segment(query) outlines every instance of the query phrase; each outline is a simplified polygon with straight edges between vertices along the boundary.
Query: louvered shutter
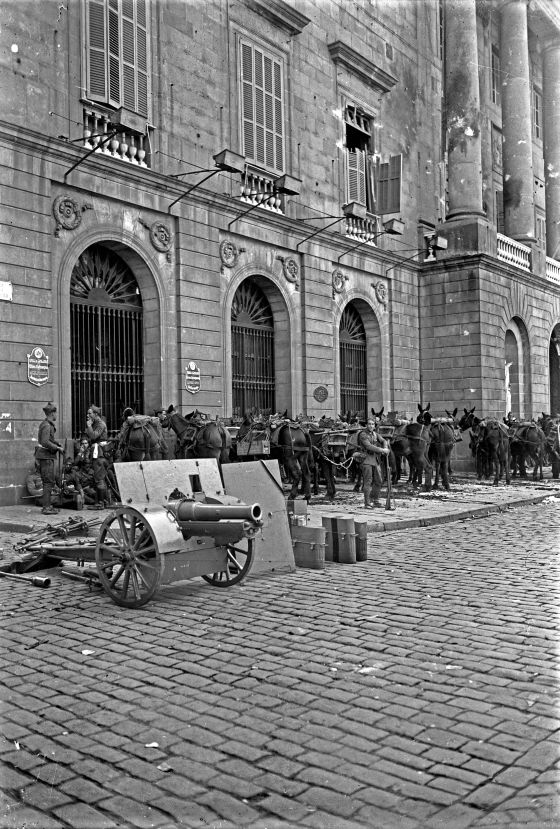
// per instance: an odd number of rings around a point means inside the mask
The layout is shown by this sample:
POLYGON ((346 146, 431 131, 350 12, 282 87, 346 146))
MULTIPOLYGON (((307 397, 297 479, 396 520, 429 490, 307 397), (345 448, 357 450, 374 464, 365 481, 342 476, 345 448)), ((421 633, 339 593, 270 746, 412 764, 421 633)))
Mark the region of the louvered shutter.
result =
POLYGON ((388 162, 379 165, 378 179, 377 184, 377 213, 382 214, 400 212, 401 206, 402 155, 391 156, 388 162))
POLYGON ((118 0, 109 0, 108 17, 108 47, 109 79, 108 102, 117 107, 121 105, 121 80, 120 59, 121 51, 118 0))
POLYGON ((501 191, 496 191, 496 232, 499 233, 504 234, 504 215, 503 192, 501 191))
POLYGON ((94 100, 99 100, 117 107, 123 107, 148 117, 148 49, 146 0, 88 0, 88 95, 94 100))
POLYGON ((347 156, 348 178, 348 202, 354 201, 366 206, 366 155, 365 151, 347 149, 347 156))
POLYGON ((284 146, 282 75, 282 64, 259 48, 247 43, 241 43, 240 75, 243 145, 243 152, 247 159, 251 160, 264 167, 279 171, 284 170, 284 146))
POLYGON ((89 97, 95 100, 101 99, 105 101, 107 92, 106 71, 106 30, 105 3, 94 0, 89 0, 88 9, 88 75, 87 84, 89 97))

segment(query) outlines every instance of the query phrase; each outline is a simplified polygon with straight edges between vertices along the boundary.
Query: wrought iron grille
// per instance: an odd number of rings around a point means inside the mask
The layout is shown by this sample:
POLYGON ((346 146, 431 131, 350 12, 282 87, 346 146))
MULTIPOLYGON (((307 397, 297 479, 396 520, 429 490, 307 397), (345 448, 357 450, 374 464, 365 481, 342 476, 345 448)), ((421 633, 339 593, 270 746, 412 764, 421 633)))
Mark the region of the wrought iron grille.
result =
POLYGON ((232 332, 232 411, 233 417, 242 417, 248 409, 256 408, 263 413, 272 413, 275 409, 275 382, 273 317, 271 308, 263 292, 253 280, 248 279, 241 284, 234 297, 231 316, 232 332))
POLYGON ((135 278, 123 260, 111 251, 100 246, 92 246, 81 255, 72 273, 70 318, 71 324, 71 364, 72 434, 77 438, 85 428, 87 409, 92 403, 101 407, 110 434, 120 427, 123 409, 129 406, 140 412, 143 407, 143 315, 141 297, 135 278))
POLYGON ((366 335, 362 320, 354 306, 350 303, 345 308, 341 317, 339 338, 340 348, 340 385, 341 407, 342 412, 355 412, 362 418, 367 418, 367 350, 366 335))

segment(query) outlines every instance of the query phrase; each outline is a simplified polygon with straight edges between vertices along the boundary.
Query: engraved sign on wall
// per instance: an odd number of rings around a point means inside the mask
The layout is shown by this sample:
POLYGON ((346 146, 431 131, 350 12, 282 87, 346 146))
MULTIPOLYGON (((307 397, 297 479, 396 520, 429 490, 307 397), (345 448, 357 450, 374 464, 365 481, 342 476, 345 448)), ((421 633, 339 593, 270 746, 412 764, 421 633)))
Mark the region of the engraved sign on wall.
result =
POLYGON ((201 378, 200 370, 196 363, 190 360, 185 369, 185 387, 187 391, 194 394, 200 391, 200 376, 201 378))
POLYGON ((41 347, 35 347, 27 356, 28 381, 34 385, 41 386, 47 383, 49 379, 49 358, 41 347))

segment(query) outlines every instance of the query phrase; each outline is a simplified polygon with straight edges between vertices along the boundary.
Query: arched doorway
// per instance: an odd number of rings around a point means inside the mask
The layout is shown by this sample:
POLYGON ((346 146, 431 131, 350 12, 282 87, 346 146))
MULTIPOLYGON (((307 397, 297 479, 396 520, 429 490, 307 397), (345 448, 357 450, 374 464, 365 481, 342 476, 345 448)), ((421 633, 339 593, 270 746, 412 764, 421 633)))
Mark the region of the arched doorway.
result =
POLYGON ((273 413, 276 409, 275 355, 274 350, 274 319, 271 306, 264 292, 254 278, 249 277, 240 284, 233 298, 231 309, 232 415, 237 418, 242 417, 248 409, 255 408, 264 413, 273 413))
POLYGON ((110 432, 119 428, 123 409, 128 405, 141 412, 143 405, 144 391, 143 316, 142 299, 137 282, 130 268, 118 254, 100 244, 89 246, 81 255, 73 268, 70 287, 72 434, 77 437, 85 427, 87 409, 92 402, 101 407, 110 432))
POLYGON ((357 413, 361 419, 367 417, 368 392, 367 357, 367 341, 365 328, 360 313, 351 301, 344 309, 340 320, 339 333, 340 379, 340 406, 343 413, 350 412, 357 413))
POLYGON ((510 411, 516 417, 522 419, 531 415, 531 394, 529 348, 529 338, 524 322, 520 318, 516 317, 511 320, 506 331, 504 349, 505 396, 504 407, 506 416, 510 411))
POLYGON ((549 373, 550 395, 550 414, 557 416, 560 412, 560 323, 554 327, 551 337, 549 351, 549 373))

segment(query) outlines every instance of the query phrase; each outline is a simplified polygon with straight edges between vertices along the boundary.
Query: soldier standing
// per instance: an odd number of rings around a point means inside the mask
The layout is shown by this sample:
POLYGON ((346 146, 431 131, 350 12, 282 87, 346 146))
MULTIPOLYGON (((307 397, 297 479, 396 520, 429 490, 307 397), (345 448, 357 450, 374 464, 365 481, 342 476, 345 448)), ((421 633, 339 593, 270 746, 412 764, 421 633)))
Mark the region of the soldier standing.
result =
POLYGON ((362 465, 365 508, 382 507, 379 497, 382 481, 382 477, 379 465, 379 457, 390 453, 386 440, 376 431, 376 419, 369 417, 365 428, 358 436, 358 445, 365 453, 365 458, 362 465))
POLYGON ((55 485, 55 479, 54 460, 58 454, 64 452, 62 445, 55 439, 56 429, 55 425, 57 408, 50 402, 43 408, 46 418, 39 426, 38 439, 39 446, 36 451, 36 457, 39 462, 39 469, 43 487, 42 514, 56 514, 60 511, 51 504, 52 491, 55 485))
POLYGON ((91 405, 87 412, 86 428, 85 432, 91 444, 91 457, 96 493, 96 501, 95 508, 102 509, 108 502, 106 481, 107 469, 107 462, 104 454, 103 445, 107 440, 107 427, 105 422, 101 416, 101 411, 99 407, 91 405))

